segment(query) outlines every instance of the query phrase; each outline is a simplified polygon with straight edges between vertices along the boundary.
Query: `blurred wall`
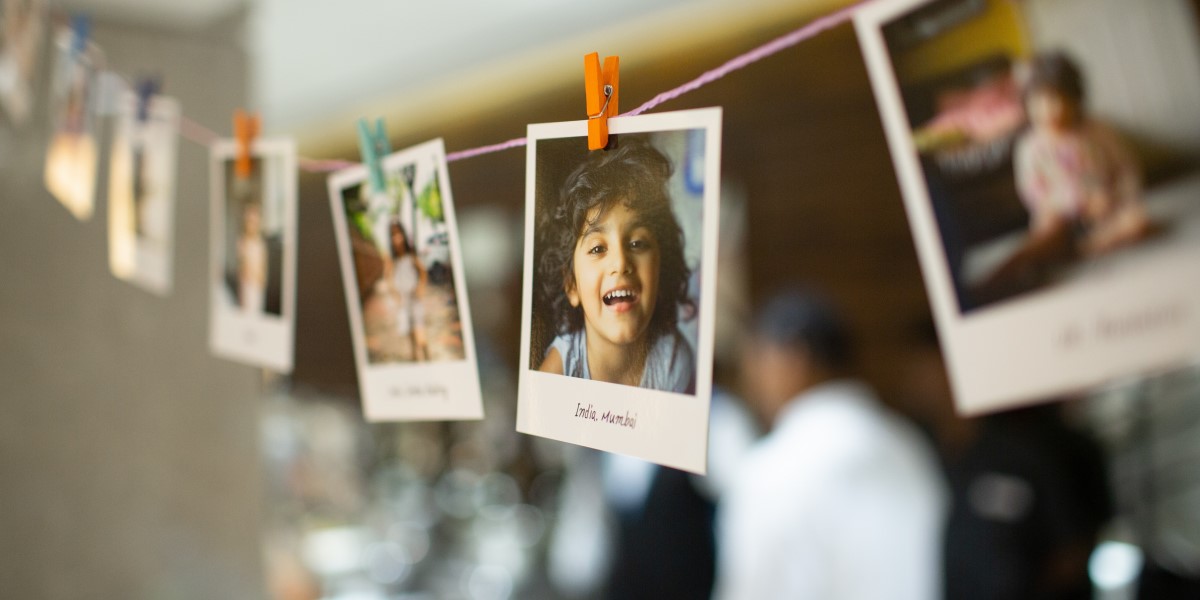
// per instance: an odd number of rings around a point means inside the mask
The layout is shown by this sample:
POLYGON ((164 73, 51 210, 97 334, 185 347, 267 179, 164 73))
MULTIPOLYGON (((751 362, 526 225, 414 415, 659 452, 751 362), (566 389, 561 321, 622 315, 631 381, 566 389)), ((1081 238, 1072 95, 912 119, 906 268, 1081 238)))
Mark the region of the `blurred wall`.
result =
MULTIPOLYGON (((159 298, 108 275, 105 194, 99 191, 96 213, 89 222, 78 222, 43 189, 42 174, 48 119, 43 106, 28 125, 15 132, 0 124, 0 135, 14 136, 0 169, 0 436, 0 596, 8 598, 78 599, 83 598, 262 598, 259 526, 262 488, 258 458, 258 400, 263 385, 259 371, 210 357, 207 339, 207 151, 199 145, 180 140, 174 289, 168 298, 159 298)), ((109 68, 132 78, 142 73, 162 73, 167 93, 180 99, 186 115, 227 132, 232 109, 246 99, 246 60, 227 23, 208 32, 153 30, 98 23, 93 36, 106 52, 109 68)), ((40 89, 44 94, 48 61, 44 55, 40 89)), ((101 144, 108 144, 111 124, 105 123, 101 144)), ((99 190, 107 189, 107 173, 100 173, 99 190)))

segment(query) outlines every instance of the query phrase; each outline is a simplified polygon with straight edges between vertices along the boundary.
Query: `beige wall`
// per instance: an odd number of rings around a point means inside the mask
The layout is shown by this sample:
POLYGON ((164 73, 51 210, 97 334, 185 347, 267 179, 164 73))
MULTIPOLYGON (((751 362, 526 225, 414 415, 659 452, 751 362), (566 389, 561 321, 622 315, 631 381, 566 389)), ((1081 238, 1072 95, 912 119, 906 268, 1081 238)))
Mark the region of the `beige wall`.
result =
MULTIPOLYGON (((168 298, 159 298, 110 277, 107 266, 106 212, 102 193, 93 219, 79 223, 46 193, 40 179, 46 140, 44 108, 16 135, 0 125, 0 135, 13 136, 0 170, 0 596, 8 598, 73 599, 87 598, 164 599, 254 598, 263 596, 259 539, 261 488, 257 432, 260 373, 210 357, 207 348, 207 162, 205 149, 186 141, 180 143, 174 291, 168 298)), ((99 23, 94 32, 112 68, 130 77, 146 72, 163 73, 167 92, 179 98, 187 115, 225 132, 231 110, 245 99, 245 57, 223 33, 157 32, 99 23)))

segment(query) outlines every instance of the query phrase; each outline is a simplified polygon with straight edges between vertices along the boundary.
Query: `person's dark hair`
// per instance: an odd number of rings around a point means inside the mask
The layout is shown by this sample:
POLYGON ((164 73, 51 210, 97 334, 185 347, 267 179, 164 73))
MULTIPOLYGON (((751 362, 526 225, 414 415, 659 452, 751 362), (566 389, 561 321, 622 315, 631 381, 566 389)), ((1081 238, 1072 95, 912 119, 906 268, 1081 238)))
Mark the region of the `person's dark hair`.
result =
POLYGON ((571 306, 563 290, 565 283, 574 279, 573 255, 581 235, 586 228, 603 217, 608 210, 618 202, 640 215, 654 236, 659 249, 660 263, 657 300, 650 326, 660 332, 677 325, 679 307, 691 305, 686 290, 690 273, 684 260, 682 231, 672 211, 667 185, 673 168, 666 157, 643 139, 627 137, 620 138, 615 149, 589 152, 585 159, 566 179, 552 207, 540 213, 537 225, 539 244, 543 249, 537 267, 541 292, 549 304, 557 333, 576 331, 583 326, 582 310, 571 306), (588 221, 588 216, 595 208, 600 210, 588 221))
POLYGON ((777 292, 768 298, 761 307, 754 322, 755 333, 759 338, 789 348, 806 351, 815 362, 829 369, 842 370, 850 367, 853 361, 853 344, 850 332, 837 309, 822 295, 809 289, 794 287, 777 292))
POLYGON ((1082 73, 1076 63, 1065 53, 1058 51, 1052 51, 1036 55, 1030 62, 1028 77, 1025 87, 1025 95, 1037 90, 1053 90, 1071 101, 1078 106, 1082 107, 1086 97, 1085 83, 1082 73))
POLYGON ((388 245, 393 258, 400 256, 397 252, 394 244, 393 237, 395 232, 399 231, 403 237, 404 241, 404 255, 411 254, 414 252, 411 238, 401 222, 397 219, 392 219, 389 225, 388 245))

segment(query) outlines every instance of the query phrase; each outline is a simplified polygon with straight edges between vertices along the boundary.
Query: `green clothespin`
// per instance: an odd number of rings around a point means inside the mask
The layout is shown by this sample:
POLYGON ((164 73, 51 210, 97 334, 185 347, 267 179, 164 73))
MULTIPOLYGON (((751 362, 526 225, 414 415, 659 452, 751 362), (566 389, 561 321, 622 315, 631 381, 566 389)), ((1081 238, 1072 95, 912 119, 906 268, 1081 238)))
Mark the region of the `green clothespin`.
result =
POLYGON ((382 158, 391 153, 390 144, 386 135, 382 118, 377 118, 374 132, 365 118, 361 118, 358 122, 359 142, 361 155, 368 172, 369 182, 373 192, 379 193, 387 191, 386 180, 381 162, 382 158))

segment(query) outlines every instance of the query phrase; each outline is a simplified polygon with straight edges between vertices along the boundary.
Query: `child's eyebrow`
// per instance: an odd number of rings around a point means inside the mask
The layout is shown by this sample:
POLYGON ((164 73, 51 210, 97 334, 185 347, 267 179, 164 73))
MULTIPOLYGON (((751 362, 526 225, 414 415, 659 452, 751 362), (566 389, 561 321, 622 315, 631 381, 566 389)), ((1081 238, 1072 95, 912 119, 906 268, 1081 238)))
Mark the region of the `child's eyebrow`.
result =
POLYGON ((594 233, 606 233, 608 229, 607 225, 603 223, 591 223, 584 230, 580 236, 582 238, 586 237, 594 233))

